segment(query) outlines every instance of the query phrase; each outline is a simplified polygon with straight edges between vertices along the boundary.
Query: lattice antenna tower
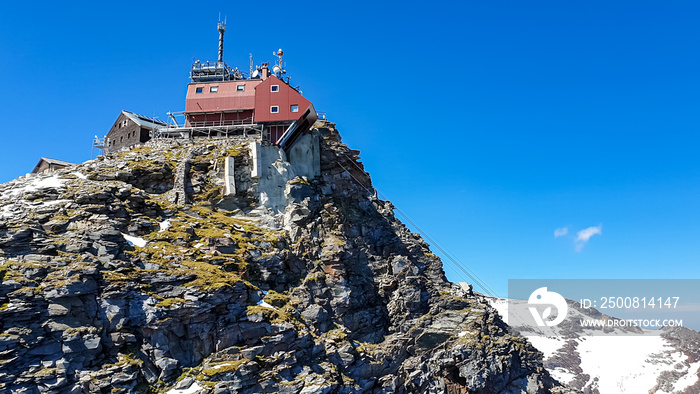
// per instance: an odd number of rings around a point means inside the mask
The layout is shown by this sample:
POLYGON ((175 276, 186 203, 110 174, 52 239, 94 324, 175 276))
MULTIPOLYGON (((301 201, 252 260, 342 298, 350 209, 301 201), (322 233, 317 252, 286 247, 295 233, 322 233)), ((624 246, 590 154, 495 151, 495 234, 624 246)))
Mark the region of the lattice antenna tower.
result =
POLYGON ((218 63, 223 63, 223 52, 224 38, 224 34, 226 30, 226 18, 225 16, 223 23, 220 18, 220 13, 219 15, 218 29, 219 35, 218 57, 218 63))

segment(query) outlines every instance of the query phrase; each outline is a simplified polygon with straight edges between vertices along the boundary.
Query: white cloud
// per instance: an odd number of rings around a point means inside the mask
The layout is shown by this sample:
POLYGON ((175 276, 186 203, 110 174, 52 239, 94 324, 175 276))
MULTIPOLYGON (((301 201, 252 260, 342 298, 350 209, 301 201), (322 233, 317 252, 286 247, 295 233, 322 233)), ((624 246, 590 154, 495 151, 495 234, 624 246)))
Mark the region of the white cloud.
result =
POLYGON ((554 236, 555 238, 567 235, 568 233, 568 227, 561 227, 563 228, 558 228, 554 230, 554 236))
POLYGON ((594 235, 598 234, 601 235, 602 233, 602 223, 601 225, 589 227, 578 232, 577 235, 576 241, 581 241, 585 243, 586 242, 594 235))
POLYGON ((602 236, 602 223, 601 225, 589 227, 585 229, 579 231, 575 240, 575 247, 577 252, 580 252, 585 244, 587 243, 592 236, 597 234, 602 236))

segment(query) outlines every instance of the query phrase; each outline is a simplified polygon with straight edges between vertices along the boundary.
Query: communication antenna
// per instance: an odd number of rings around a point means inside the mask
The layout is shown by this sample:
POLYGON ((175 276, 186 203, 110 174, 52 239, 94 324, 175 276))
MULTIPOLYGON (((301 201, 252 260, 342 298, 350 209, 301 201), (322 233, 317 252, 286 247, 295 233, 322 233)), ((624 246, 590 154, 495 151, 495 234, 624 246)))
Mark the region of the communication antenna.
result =
POLYGON ((104 155, 104 151, 107 139, 106 140, 106 135, 101 141, 97 135, 95 135, 94 138, 92 145, 92 149, 91 158, 94 159, 95 155, 95 149, 97 149, 102 152, 98 152, 98 156, 100 155, 104 155))
POLYGON ((220 12, 219 14, 219 18, 218 27, 219 37, 218 58, 218 63, 222 63, 223 61, 223 52, 224 34, 226 30, 226 16, 223 23, 221 21, 220 16, 220 12))
POLYGON ((252 53, 249 53, 250 61, 250 74, 252 77, 254 66, 253 57, 252 53))
POLYGON ((274 66, 273 67, 273 71, 278 77, 282 74, 286 73, 283 66, 283 51, 281 48, 277 51, 272 54, 278 57, 278 64, 274 66))

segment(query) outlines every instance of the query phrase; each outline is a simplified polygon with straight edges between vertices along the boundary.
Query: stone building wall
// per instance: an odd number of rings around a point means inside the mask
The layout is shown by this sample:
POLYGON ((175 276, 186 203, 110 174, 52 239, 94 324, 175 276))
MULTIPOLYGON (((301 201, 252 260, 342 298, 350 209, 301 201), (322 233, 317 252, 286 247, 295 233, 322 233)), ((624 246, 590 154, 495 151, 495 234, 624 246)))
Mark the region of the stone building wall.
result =
POLYGON ((122 113, 117 119, 107 135, 107 139, 105 143, 105 152, 113 152, 125 147, 130 147, 140 143, 146 142, 150 138, 148 130, 141 127, 122 113))

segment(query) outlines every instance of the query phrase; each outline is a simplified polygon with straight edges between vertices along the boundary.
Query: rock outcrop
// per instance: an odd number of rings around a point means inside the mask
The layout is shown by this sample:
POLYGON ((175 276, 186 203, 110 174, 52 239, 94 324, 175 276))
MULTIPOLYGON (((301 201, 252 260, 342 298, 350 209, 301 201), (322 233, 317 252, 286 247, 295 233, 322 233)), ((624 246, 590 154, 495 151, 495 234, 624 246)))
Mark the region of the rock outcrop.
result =
POLYGON ((394 217, 391 202, 378 200, 356 152, 347 148, 330 122, 312 128, 320 153, 320 177, 300 177, 281 159, 267 167, 280 176, 260 179, 250 175, 254 165, 248 139, 218 139, 189 141, 161 140, 79 165, 50 176, 27 176, 0 186, 0 391, 22 393, 212 392, 217 393, 406 393, 534 393, 567 392, 542 367, 542 355, 523 338, 514 334, 480 295, 468 293, 446 280, 441 263, 423 240, 394 217), (224 195, 224 159, 234 160, 235 194, 224 195), (268 204, 261 183, 282 179, 274 205, 268 204))

